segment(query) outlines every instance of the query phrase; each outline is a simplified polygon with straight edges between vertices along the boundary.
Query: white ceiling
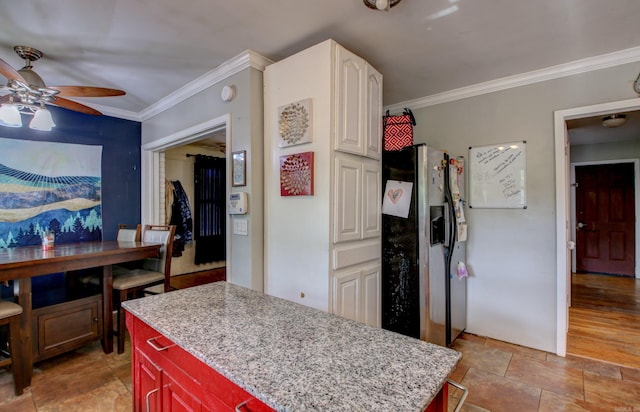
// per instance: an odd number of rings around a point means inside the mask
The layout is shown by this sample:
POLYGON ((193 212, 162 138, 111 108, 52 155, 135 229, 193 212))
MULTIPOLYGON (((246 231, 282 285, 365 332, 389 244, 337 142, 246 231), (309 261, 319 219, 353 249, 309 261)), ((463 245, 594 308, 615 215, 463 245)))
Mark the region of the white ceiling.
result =
POLYGON ((605 115, 582 118, 566 121, 567 125, 570 143, 573 145, 580 145, 604 143, 640 140, 640 111, 629 111, 617 113, 626 115, 626 123, 621 126, 614 128, 608 128, 603 126, 602 121, 605 115))
POLYGON ((359 0, 229 0, 99 0, 40 0, 18 1, 3 0, 0 5, 0 57, 17 69, 24 63, 13 51, 13 45, 26 45, 42 50, 46 57, 34 63, 35 71, 50 85, 80 85, 118 88, 127 91, 127 96, 78 100, 134 113, 138 113, 223 63, 249 49, 276 61, 330 37, 368 60, 384 75, 384 102, 386 106, 496 79, 640 46, 640 0, 405 0, 386 13, 369 9, 359 0))

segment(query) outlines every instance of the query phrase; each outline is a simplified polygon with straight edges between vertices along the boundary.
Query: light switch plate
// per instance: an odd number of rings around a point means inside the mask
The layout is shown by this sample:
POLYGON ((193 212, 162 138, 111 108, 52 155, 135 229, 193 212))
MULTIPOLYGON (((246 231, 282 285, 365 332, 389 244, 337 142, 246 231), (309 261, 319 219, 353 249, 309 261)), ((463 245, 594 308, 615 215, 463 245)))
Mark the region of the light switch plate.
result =
POLYGON ((245 219, 234 219, 233 229, 233 233, 237 235, 241 235, 246 236, 248 235, 248 227, 247 220, 245 219))

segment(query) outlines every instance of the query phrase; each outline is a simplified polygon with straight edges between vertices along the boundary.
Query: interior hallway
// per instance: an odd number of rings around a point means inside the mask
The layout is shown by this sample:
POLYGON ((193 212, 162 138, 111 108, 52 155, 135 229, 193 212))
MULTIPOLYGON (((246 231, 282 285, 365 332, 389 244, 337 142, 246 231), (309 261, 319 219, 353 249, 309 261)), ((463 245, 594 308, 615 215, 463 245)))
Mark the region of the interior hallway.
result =
POLYGON ((572 274, 572 305, 569 311, 569 330, 567 340, 567 352, 579 356, 598 359, 618 364, 640 368, 640 280, 634 278, 591 274, 572 274))
MULTIPOLYGON (((471 390, 462 411, 523 411, 605 411, 616 412, 640 410, 640 369, 569 355, 565 359, 549 353, 463 333, 462 338, 455 341, 453 347, 463 353, 463 359, 451 378, 471 390)), ((32 385, 21 397, 14 397, 11 374, 5 370, 0 370, 0 411, 27 412, 37 411, 94 412, 131 411, 131 379, 130 346, 127 338, 124 355, 104 354, 98 341, 73 352, 36 364, 32 385)), ((460 393, 451 390, 450 411, 460 393)), ((199 283, 205 280, 182 278, 185 283, 199 283)))

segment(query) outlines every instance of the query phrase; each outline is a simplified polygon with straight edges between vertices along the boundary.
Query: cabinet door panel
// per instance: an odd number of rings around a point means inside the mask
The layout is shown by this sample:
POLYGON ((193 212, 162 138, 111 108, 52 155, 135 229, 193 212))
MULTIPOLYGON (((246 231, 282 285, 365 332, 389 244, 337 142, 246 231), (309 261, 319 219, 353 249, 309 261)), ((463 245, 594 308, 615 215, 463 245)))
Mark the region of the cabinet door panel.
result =
POLYGON ((367 156, 375 159, 379 159, 381 155, 381 149, 383 125, 382 92, 383 88, 382 81, 382 75, 376 71, 373 67, 367 64, 367 105, 366 109, 367 123, 367 129, 365 132, 367 146, 366 151, 367 156))
POLYGON ((134 403, 134 411, 162 411, 161 395, 162 379, 161 381, 162 372, 158 365, 151 361, 144 352, 135 347, 133 359, 133 381, 134 403))
POLYGON ((362 238, 380 237, 381 233, 381 184, 380 165, 378 161, 371 161, 369 160, 364 162, 363 169, 363 191, 362 213, 363 221, 362 238))
MULTIPOLYGON (((189 391, 185 390, 171 374, 165 372, 163 375, 163 383, 162 394, 164 411, 169 412, 200 412, 202 408, 200 400, 193 396, 189 391)), ((189 377, 180 377, 183 378, 189 379, 189 377)))
POLYGON ((380 287, 381 277, 380 273, 381 269, 379 264, 374 266, 364 269, 362 273, 362 298, 361 296, 362 306, 363 322, 369 325, 377 327, 381 327, 381 300, 380 287))
POLYGON ((40 361, 82 346, 87 343, 100 338, 102 334, 102 300, 100 295, 90 297, 35 309, 32 313, 32 326, 33 336, 37 337, 34 341, 34 361, 40 361))
POLYGON ((360 270, 350 272, 335 276, 333 289, 334 295, 334 309, 333 313, 339 316, 358 321, 360 316, 360 303, 359 299, 360 295, 360 270))
POLYGON ((337 64, 336 119, 336 150, 363 155, 365 154, 364 130, 363 131, 365 115, 364 106, 365 62, 362 58, 341 47, 337 47, 337 64))
POLYGON ((362 194, 361 162, 353 160, 345 156, 336 155, 335 164, 336 169, 335 174, 336 179, 334 197, 334 243, 361 239, 361 198, 362 194))

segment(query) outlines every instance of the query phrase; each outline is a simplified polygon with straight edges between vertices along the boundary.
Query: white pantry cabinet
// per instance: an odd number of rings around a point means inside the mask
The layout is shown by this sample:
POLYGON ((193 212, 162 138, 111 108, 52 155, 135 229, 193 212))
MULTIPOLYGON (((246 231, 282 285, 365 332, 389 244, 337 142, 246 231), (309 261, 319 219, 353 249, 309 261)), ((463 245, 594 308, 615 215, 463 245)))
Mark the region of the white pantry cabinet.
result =
POLYGON ((380 163, 382 139, 382 76, 363 59, 330 39, 266 67, 264 72, 265 172, 265 289, 266 293, 380 327, 380 260, 381 184, 380 163), (313 151, 313 195, 281 196, 280 158, 313 151), (292 113, 291 107, 309 107, 311 112, 307 118, 310 134, 306 142, 293 144, 281 141, 281 133, 294 125, 304 124, 282 115, 292 113))

